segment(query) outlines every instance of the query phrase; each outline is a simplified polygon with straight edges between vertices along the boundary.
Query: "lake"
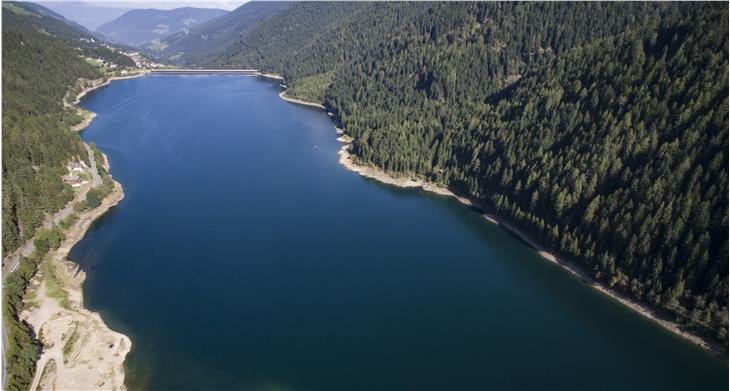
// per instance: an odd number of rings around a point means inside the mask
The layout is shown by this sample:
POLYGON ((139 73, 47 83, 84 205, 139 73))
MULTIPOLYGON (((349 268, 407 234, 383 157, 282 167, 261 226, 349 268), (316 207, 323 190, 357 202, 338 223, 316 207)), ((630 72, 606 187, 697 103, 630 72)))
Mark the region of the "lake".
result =
POLYGON ((84 292, 86 307, 100 313, 110 327, 129 336, 134 344, 126 362, 126 385, 133 389, 408 390, 523 389, 728 389, 728 365, 622 306, 541 257, 517 239, 453 199, 390 187, 365 179, 339 165, 337 133, 325 112, 281 101, 276 82, 245 76, 150 76, 116 82, 87 96, 81 104, 98 115, 82 136, 109 156, 112 176, 124 186, 125 199, 92 227, 70 256, 89 273, 84 292))

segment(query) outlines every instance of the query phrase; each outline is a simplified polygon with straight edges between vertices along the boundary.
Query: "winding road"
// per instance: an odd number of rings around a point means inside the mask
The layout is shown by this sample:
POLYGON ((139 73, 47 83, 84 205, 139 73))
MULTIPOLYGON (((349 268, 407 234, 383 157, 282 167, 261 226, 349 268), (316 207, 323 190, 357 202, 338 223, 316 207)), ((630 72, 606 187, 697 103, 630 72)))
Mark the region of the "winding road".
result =
POLYGON ((84 147, 86 148, 88 154, 89 160, 91 163, 91 172, 94 184, 93 183, 93 187, 97 187, 103 183, 99 174, 93 152, 87 143, 84 143, 84 147))

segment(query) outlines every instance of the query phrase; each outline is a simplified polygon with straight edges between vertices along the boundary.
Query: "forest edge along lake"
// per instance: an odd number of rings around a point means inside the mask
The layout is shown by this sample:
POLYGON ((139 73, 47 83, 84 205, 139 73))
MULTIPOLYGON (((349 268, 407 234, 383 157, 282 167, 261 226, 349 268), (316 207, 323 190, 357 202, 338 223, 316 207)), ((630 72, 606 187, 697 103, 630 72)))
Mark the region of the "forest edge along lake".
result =
MULTIPOLYGON (((479 203, 464 196, 460 196, 449 189, 422 178, 406 177, 397 177, 376 167, 358 163, 350 152, 353 140, 342 127, 335 127, 336 131, 341 136, 337 139, 343 144, 338 153, 340 157, 340 162, 344 167, 365 177, 373 179, 385 184, 403 188, 415 188, 431 193, 447 197, 451 197, 482 214, 488 222, 501 226, 534 250, 545 259, 560 266, 594 288, 672 332, 711 352, 727 362, 726 351, 717 341, 708 342, 702 338, 692 333, 682 329, 680 325, 672 321, 655 310, 629 297, 625 294, 613 289, 586 272, 584 267, 564 255, 556 256, 553 251, 541 245, 538 240, 508 221, 488 212, 486 207, 479 203)), ((286 97, 286 89, 279 94, 282 99, 293 103, 311 107, 317 107, 326 111, 325 107, 320 104, 286 97)), ((333 113, 328 111, 328 116, 333 117, 333 113)), ((280 79, 279 75, 274 77, 276 79, 280 79)))
POLYGON ((703 385, 707 388, 727 387, 726 364, 638 316, 539 258, 532 250, 458 203, 416 191, 384 187, 341 169, 334 126, 323 112, 279 101, 277 83, 243 76, 162 76, 119 81, 87 96, 82 105, 98 114, 83 136, 109 155, 112 172, 129 196, 74 249, 71 256, 89 273, 85 291, 89 309, 100 312, 111 327, 131 337, 134 347, 127 360, 127 384, 133 388, 220 387, 249 388, 269 385, 308 389, 347 388, 429 388, 540 387, 585 388, 600 365, 625 374, 604 384, 611 389, 703 385), (560 364, 583 369, 583 374, 567 380, 558 376, 560 364), (232 331, 242 334, 222 346, 207 334, 232 331), (517 369, 537 370, 533 384, 515 376, 517 369), (550 352, 559 345, 567 357, 557 358, 550 352), (635 362, 641 358, 658 362, 641 366, 635 362), (228 272, 214 275, 217 266, 228 272))

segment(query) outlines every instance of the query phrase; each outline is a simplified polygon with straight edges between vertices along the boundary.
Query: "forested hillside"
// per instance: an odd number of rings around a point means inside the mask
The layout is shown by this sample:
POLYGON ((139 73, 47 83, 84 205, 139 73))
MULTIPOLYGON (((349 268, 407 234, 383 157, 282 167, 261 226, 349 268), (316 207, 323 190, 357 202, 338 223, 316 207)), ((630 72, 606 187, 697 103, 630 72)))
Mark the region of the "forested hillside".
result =
POLYGON ((3 65, 2 87, 3 91, 3 198, 2 202, 3 218, 3 255, 14 249, 33 235, 44 219, 45 214, 58 210, 72 198, 72 190, 60 180, 72 156, 83 155, 79 137, 68 128, 79 119, 75 111, 63 107, 62 99, 79 78, 94 79, 102 76, 98 69, 84 61, 81 55, 92 55, 123 66, 135 65, 131 59, 91 41, 93 37, 49 13, 40 13, 43 7, 33 4, 5 2, 3 6, 3 65))
POLYGON ((225 10, 202 8, 184 7, 170 10, 142 9, 130 10, 117 18, 98 27, 95 31, 114 42, 132 46, 138 46, 148 42, 161 39, 169 35, 179 32, 187 33, 188 29, 214 18, 227 14, 225 10))
POLYGON ((74 119, 64 110, 61 101, 67 90, 79 77, 94 78, 98 76, 95 70, 81 59, 74 51, 59 40, 14 24, 9 16, 15 14, 6 8, 3 13, 3 130, 2 134, 3 152, 3 253, 12 250, 23 241, 31 237, 43 220, 44 214, 57 210, 72 198, 72 190, 61 181, 66 162, 82 151, 78 136, 68 128, 68 123, 74 119))
POLYGON ((728 4, 692 3, 438 3, 295 4, 247 32, 207 66, 259 68, 284 74, 291 95, 323 102, 354 139, 353 152, 359 161, 397 175, 419 176, 447 186, 478 201, 484 207, 521 227, 562 255, 574 260, 607 284, 664 312, 667 316, 726 346, 728 279, 728 108, 728 4))
POLYGON ((67 19, 62 15, 38 3, 9 1, 3 2, 4 10, 12 11, 13 15, 7 15, 12 19, 14 23, 24 24, 26 26, 32 26, 39 27, 53 35, 71 38, 90 37, 92 34, 84 27, 72 21, 67 19), (31 19, 23 18, 23 16, 31 16, 35 15, 37 19, 31 19))
POLYGON ((165 37, 161 42, 147 45, 148 52, 160 57, 170 63, 181 63, 187 65, 203 64, 217 55, 236 40, 238 36, 282 10, 286 9, 290 4, 286 2, 248 2, 235 10, 222 16, 193 27, 188 30, 165 37))
POLYGON ((77 2, 55 1, 43 1, 37 3, 62 15, 66 18, 75 22, 83 26, 90 31, 94 31, 98 26, 115 19, 133 8, 115 6, 111 6, 98 2, 77 2))

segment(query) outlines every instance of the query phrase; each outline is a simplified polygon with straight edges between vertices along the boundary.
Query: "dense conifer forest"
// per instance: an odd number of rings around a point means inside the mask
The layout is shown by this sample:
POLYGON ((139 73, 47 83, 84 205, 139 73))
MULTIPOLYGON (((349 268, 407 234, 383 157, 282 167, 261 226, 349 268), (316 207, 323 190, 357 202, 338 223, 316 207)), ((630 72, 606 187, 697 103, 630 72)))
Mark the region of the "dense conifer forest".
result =
POLYGON ((397 175, 417 176, 448 186, 516 225, 613 288, 656 309, 689 328, 727 347, 728 301, 728 5, 723 3, 296 3, 249 30, 206 65, 213 67, 254 67, 284 75, 291 95, 324 103, 354 139, 353 151, 358 161, 397 175))
POLYGON ((73 85, 78 77, 96 78, 97 73, 71 50, 50 38, 3 23, 3 30, 3 202, 3 252, 14 249, 23 241, 31 237, 42 222, 45 214, 59 209, 73 198, 71 189, 63 184, 60 177, 66 172, 65 165, 74 156, 83 154, 78 136, 70 130, 68 124, 74 120, 71 114, 65 111, 61 102, 69 86, 73 85))

